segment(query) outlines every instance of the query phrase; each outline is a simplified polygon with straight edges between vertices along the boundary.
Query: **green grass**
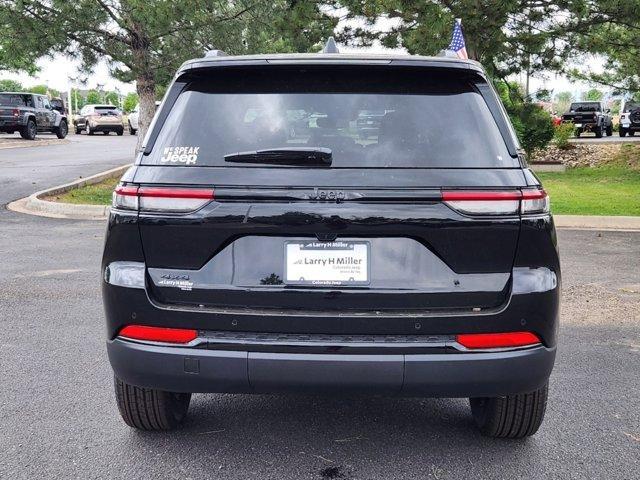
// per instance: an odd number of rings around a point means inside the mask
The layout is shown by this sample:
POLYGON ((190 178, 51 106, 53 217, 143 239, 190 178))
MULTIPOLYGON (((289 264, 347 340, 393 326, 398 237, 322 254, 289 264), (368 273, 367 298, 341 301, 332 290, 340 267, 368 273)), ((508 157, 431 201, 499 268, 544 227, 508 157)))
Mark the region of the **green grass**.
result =
POLYGON ((550 172, 543 172, 537 173, 550 196, 552 212, 556 214, 597 215, 625 215, 640 216, 640 148, 630 145, 623 145, 620 154, 602 166, 591 168, 574 168, 562 173, 550 172))
POLYGON ((112 179, 108 179, 100 183, 79 188, 54 197, 49 199, 54 201, 66 203, 79 204, 110 205, 112 200, 112 193, 119 180, 120 179, 114 178, 112 179))
MULTIPOLYGON (((570 169, 563 173, 549 172, 542 172, 538 174, 551 198, 552 211, 557 214, 596 215, 629 215, 640 216, 640 146, 623 145, 620 154, 601 167, 570 169)), ((50 200, 68 203, 107 205, 111 204, 112 192, 119 179, 109 179, 97 184, 76 189, 55 197, 50 200)))

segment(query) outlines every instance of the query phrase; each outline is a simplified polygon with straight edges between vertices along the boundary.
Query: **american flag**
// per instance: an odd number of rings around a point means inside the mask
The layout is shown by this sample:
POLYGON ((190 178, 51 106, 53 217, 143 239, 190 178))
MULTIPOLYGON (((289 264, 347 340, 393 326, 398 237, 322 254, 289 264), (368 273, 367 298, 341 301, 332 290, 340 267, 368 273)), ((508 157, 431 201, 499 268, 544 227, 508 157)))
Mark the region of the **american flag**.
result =
POLYGON ((468 59, 461 23, 461 19, 456 19, 455 22, 451 42, 448 48, 448 50, 455 52, 459 58, 464 59, 468 59))

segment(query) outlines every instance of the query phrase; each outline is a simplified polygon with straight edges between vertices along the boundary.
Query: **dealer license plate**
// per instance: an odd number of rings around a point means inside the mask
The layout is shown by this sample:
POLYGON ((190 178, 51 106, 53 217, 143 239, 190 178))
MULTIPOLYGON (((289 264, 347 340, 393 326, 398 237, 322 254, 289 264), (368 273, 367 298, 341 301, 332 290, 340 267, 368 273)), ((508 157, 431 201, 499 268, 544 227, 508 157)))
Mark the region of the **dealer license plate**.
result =
POLYGON ((285 283, 289 284, 304 285, 330 286, 337 285, 347 286, 368 285, 370 281, 370 243, 365 241, 342 241, 328 242, 310 241, 306 242, 292 241, 285 243, 285 283))

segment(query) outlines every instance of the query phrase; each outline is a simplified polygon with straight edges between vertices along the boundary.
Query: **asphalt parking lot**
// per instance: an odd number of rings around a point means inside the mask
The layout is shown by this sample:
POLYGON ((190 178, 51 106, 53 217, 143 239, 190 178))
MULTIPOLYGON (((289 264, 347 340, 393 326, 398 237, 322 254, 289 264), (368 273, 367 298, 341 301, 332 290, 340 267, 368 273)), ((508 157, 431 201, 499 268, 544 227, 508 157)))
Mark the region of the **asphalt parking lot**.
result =
MULTIPOLYGON (((491 440, 481 437, 473 427, 467 401, 460 399, 356 398, 208 395, 194 395, 185 428, 171 433, 141 433, 127 428, 118 416, 104 343, 103 315, 99 287, 99 269, 104 223, 49 219, 10 212, 3 207, 0 211, 0 305, 2 386, 0 396, 0 478, 217 478, 302 479, 487 478, 640 479, 640 233, 560 230, 559 237, 563 267, 563 301, 558 358, 552 379, 546 420, 536 437, 520 441, 491 440)), ((0 205, 40 189, 131 161, 134 137, 83 137, 66 145, 0 150, 0 205)))
POLYGON ((596 138, 595 134, 589 133, 584 133, 578 138, 573 138, 569 141, 573 143, 592 144, 605 143, 609 144, 614 143, 635 143, 640 142, 640 134, 633 136, 620 137, 616 131, 611 137, 605 136, 601 138, 596 138))

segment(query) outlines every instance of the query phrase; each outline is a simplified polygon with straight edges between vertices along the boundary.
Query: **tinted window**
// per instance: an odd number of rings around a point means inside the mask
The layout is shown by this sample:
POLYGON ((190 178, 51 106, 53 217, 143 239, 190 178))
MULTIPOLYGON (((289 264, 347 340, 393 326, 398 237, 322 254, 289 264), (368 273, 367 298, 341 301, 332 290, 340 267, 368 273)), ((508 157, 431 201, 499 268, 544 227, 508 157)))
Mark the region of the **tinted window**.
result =
POLYGON ((624 112, 629 112, 635 109, 640 108, 640 103, 626 103, 624 107, 624 112))
POLYGON ((332 150, 333 159, 332 168, 375 168, 386 167, 407 168, 450 167, 515 167, 517 163, 508 153, 505 143, 484 99, 469 79, 423 71, 410 74, 390 71, 375 74, 371 71, 340 75, 326 69, 313 72, 303 70, 289 76, 247 76, 226 82, 219 78, 215 81, 193 80, 178 98, 160 132, 152 153, 142 160, 144 164, 195 165, 239 167, 224 160, 224 156, 231 153, 273 148, 324 147, 332 150), (178 154, 186 154, 182 162, 178 154))
POLYGON ((572 103, 570 107, 571 111, 583 112, 588 111, 600 111, 600 104, 597 102, 583 102, 581 103, 572 103))
POLYGON ((119 114, 119 110, 114 106, 96 106, 94 107, 95 113, 102 115, 117 115, 119 114))
POLYGON ((22 95, 12 94, 0 94, 0 105, 5 106, 25 106, 26 104, 22 95))

